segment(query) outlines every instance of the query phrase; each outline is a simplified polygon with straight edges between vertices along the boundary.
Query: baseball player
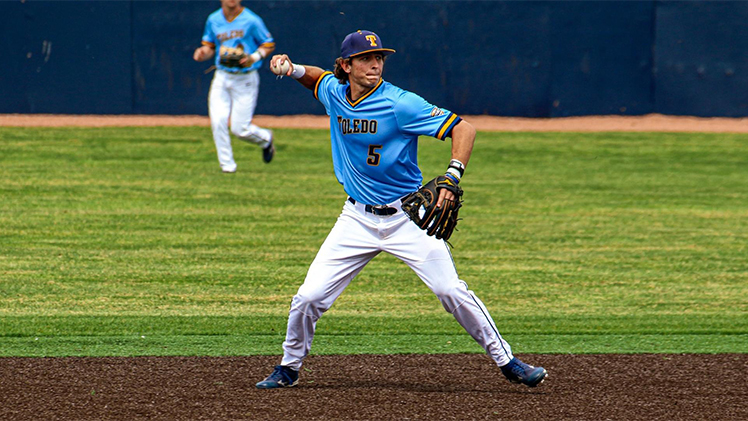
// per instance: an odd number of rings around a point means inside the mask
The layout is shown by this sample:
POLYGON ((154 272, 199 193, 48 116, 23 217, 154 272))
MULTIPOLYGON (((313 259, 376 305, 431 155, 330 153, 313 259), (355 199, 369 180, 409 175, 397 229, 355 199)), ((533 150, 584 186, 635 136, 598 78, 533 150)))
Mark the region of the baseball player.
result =
MULTIPOLYGON (((450 111, 432 105, 419 96, 384 81, 382 75, 386 57, 396 51, 384 47, 379 36, 371 31, 358 31, 348 35, 341 44, 341 53, 332 72, 316 67, 291 63, 287 55, 274 55, 270 61, 271 70, 279 74, 289 62, 286 74, 313 91, 314 97, 324 105, 329 115, 334 173, 348 195, 338 219, 310 267, 305 280, 292 300, 281 362, 266 379, 255 385, 262 389, 289 387, 297 384, 302 361, 309 353, 317 321, 369 261, 381 252, 390 253, 405 262, 436 295, 444 307, 486 351, 510 381, 535 387, 548 376, 545 369, 528 365, 513 356, 510 346, 501 336, 486 307, 459 277, 447 243, 429 235, 406 216, 401 206, 402 198, 421 188, 422 175, 417 163, 417 143, 419 135, 432 136, 442 140, 452 137, 452 158, 446 174, 459 182, 470 157, 476 133, 474 127, 450 111)), ((440 190, 437 206, 454 199, 452 192, 445 188, 440 190)))
POLYGON ((275 49, 274 40, 260 17, 248 9, 241 6, 241 0, 221 0, 221 8, 210 15, 207 20, 201 46, 195 50, 193 57, 198 62, 207 60, 215 56, 216 71, 211 86, 209 96, 209 112, 214 140, 221 169, 225 173, 235 173, 237 166, 233 154, 229 132, 229 118, 231 125, 231 132, 240 139, 262 146, 264 162, 268 163, 272 160, 275 152, 272 131, 251 124, 257 101, 260 79, 257 71, 261 66, 263 59, 275 49), (215 54, 217 46, 219 54, 215 54))

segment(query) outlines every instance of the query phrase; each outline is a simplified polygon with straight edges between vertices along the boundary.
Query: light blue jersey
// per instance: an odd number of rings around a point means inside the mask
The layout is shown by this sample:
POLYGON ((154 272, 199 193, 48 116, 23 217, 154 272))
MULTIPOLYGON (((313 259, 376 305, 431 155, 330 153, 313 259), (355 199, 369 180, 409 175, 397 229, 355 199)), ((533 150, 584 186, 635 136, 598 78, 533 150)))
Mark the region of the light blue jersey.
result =
POLYGON ((333 163, 336 176, 347 194, 358 202, 371 205, 381 205, 388 204, 418 189, 422 183, 422 175, 417 163, 417 143, 419 135, 432 136, 442 140, 450 136, 453 128, 461 119, 456 114, 430 104, 418 95, 399 88, 381 79, 375 88, 355 102, 351 102, 347 94, 350 85, 341 83, 329 72, 325 72, 315 86, 314 95, 325 107, 330 118, 330 123, 333 163))
POLYGON ((245 7, 230 23, 221 9, 214 12, 207 18, 202 44, 214 47, 216 51, 215 64, 218 69, 233 73, 246 73, 260 68, 263 60, 254 63, 251 67, 243 68, 235 68, 223 66, 219 62, 219 51, 221 46, 236 48, 241 44, 246 54, 251 54, 260 46, 274 46, 273 38, 260 17, 245 7))

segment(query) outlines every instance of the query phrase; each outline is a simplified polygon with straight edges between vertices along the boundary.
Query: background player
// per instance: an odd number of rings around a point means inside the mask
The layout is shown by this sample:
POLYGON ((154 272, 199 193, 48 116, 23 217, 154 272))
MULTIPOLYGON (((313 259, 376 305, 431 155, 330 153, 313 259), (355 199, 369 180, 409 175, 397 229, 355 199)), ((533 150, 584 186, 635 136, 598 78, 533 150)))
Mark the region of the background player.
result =
MULTIPOLYGON (((336 60, 333 74, 317 67, 292 64, 286 73, 314 92, 314 96, 324 105, 329 114, 334 172, 349 196, 338 219, 310 267, 304 282, 292 300, 281 364, 264 380, 256 384, 257 388, 275 388, 293 386, 298 382, 298 371, 310 349, 317 321, 368 262, 382 251, 390 253, 404 261, 438 297, 442 304, 486 351, 510 381, 534 387, 547 377, 545 368, 529 366, 513 356, 509 345, 503 340, 485 306, 458 276, 447 243, 429 236, 408 218, 401 209, 401 198, 419 189, 423 179, 417 164, 417 143, 419 134, 442 138, 452 137, 452 160, 447 171, 454 177, 461 177, 471 154, 476 133, 474 127, 451 112, 431 105, 420 97, 383 81, 382 73, 386 56, 395 52, 383 47, 380 39, 374 32, 358 31, 347 36, 341 45, 341 57, 336 60)), ((271 60, 271 69, 280 69, 283 62, 290 61, 287 55, 276 55, 271 60)), ((438 202, 455 199, 451 192, 442 188, 438 202)))
POLYGON ((231 124, 231 133, 243 140, 257 144, 263 148, 263 160, 269 163, 275 154, 272 132, 252 124, 252 120, 257 101, 260 79, 257 71, 261 66, 263 59, 275 49, 273 39, 261 18, 247 8, 241 6, 241 0, 221 0, 221 8, 210 15, 207 20, 201 46, 195 50, 193 57, 195 61, 204 61, 216 56, 216 70, 209 93, 209 114, 219 162, 223 172, 232 173, 236 171, 237 165, 234 160, 229 131, 229 116, 231 124), (238 67, 229 67, 220 63, 220 56, 221 47, 242 48, 245 52, 254 51, 238 67), (214 53, 219 49, 219 56, 214 53))

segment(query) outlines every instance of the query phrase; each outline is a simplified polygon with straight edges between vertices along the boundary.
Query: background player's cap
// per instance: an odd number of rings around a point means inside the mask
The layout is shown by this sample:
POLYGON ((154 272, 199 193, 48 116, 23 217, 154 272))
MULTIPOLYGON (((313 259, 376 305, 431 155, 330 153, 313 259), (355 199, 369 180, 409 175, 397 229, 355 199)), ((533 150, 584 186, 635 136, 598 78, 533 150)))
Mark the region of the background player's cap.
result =
POLYGON ((396 52, 392 49, 384 48, 379 36, 373 32, 364 30, 359 30, 346 36, 341 45, 341 57, 345 59, 372 52, 380 52, 385 56, 396 52))

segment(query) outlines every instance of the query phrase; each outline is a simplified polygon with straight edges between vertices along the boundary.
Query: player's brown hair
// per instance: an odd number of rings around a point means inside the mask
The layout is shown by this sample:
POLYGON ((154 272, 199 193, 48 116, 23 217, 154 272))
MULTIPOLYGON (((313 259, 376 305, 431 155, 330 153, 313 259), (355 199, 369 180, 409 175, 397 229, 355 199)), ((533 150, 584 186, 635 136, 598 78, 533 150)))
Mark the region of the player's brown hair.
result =
POLYGON ((349 59, 343 59, 342 57, 338 57, 335 62, 333 72, 334 76, 337 78, 340 84, 344 84, 348 82, 349 78, 348 73, 346 73, 342 67, 341 63, 346 60, 351 60, 349 59))

